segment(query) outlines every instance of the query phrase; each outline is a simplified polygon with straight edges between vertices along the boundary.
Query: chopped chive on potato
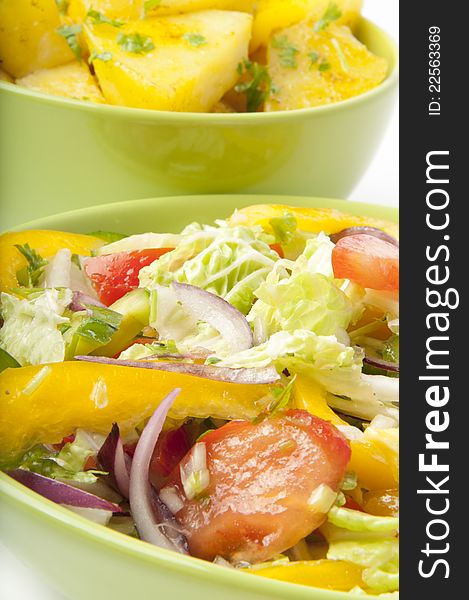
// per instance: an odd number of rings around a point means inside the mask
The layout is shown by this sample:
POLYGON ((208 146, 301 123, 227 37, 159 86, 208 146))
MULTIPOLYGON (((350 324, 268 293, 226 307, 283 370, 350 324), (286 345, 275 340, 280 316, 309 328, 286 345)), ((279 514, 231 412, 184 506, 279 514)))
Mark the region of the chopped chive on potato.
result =
POLYGON ((287 110, 318 106, 337 102, 368 91, 382 82, 387 75, 388 65, 384 59, 374 55, 360 42, 355 38, 348 27, 332 23, 326 28, 316 31, 310 22, 305 21, 280 31, 272 39, 268 49, 268 70, 270 74, 272 91, 267 100, 265 110, 270 111, 287 110))
POLYGON ((57 33, 57 29, 61 24, 61 17, 56 0, 0 0, 0 63, 5 71, 15 78, 22 77, 38 69, 49 68, 64 64, 73 60, 74 56, 65 39, 57 33))
POLYGON ((41 69, 16 81, 17 84, 21 86, 32 90, 49 94, 56 96, 60 96, 80 100, 85 100, 98 103, 105 103, 104 98, 94 78, 85 63, 72 62, 64 66, 61 66, 50 69, 41 69))
POLYGON ((92 55, 98 57, 93 64, 101 88, 107 101, 111 104, 172 111, 208 112, 237 81, 239 64, 247 55, 251 31, 252 17, 246 13, 210 10, 183 15, 163 17, 127 23, 117 31, 112 26, 87 23, 84 28, 86 39, 92 55), (103 56, 109 60, 101 60, 103 56))
POLYGON ((258 0, 254 19, 252 36, 249 50, 253 52, 260 47, 268 45, 271 37, 275 32, 297 23, 309 17, 315 20, 319 19, 329 11, 335 7, 340 16, 338 18, 338 23, 353 26, 359 18, 363 0, 336 0, 332 2, 328 0, 258 0))

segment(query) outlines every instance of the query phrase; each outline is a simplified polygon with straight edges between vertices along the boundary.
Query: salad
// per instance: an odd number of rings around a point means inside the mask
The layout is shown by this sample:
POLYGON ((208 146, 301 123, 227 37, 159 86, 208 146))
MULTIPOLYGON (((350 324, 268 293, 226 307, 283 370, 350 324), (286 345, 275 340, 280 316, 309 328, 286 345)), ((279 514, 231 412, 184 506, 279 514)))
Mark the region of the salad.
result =
POLYGON ((3 0, 0 4, 0 78, 28 89, 58 96, 98 103, 167 111, 232 113, 288 110, 334 103, 363 93, 379 85, 387 75, 388 65, 385 59, 372 53, 356 36, 362 0, 46 0, 3 0))
POLYGON ((310 586, 375 595, 398 593, 399 249, 396 224, 333 210, 276 205, 255 205, 235 211, 228 219, 209 224, 191 223, 179 233, 142 233, 128 236, 102 231, 85 234, 35 230, 0 235, 1 326, 0 331, 0 467, 14 479, 42 495, 95 522, 154 545, 251 574, 310 586))

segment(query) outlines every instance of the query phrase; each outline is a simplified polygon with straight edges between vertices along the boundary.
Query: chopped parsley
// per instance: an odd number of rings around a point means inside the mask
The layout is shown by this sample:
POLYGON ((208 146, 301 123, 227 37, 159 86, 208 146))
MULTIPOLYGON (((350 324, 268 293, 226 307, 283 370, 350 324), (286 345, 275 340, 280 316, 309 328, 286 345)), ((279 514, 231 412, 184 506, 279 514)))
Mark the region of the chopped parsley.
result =
POLYGON ((312 66, 318 62, 319 58, 319 53, 315 51, 313 51, 309 53, 308 56, 310 58, 311 64, 310 62, 311 66, 312 66))
POLYGON ((287 407, 288 403, 289 403, 294 384, 296 380, 296 375, 294 375, 285 387, 277 387, 272 390, 272 394, 273 398, 265 410, 256 417, 253 421, 254 424, 260 423, 265 419, 273 416, 287 407))
POLYGON ((217 363, 221 362, 221 359, 215 356, 211 356, 213 357, 209 357, 206 361, 206 364, 209 365, 217 364, 217 363))
POLYGON ((318 68, 320 72, 324 72, 330 70, 331 66, 329 62, 326 61, 328 60, 322 60, 318 68))
POLYGON ((123 21, 116 19, 111 19, 107 17, 102 13, 93 9, 92 9, 87 12, 87 17, 91 19, 95 25, 103 24, 107 24, 112 26, 118 28, 122 27, 124 25, 123 21))
POLYGON ((89 58, 89 61, 90 65, 93 61, 98 60, 100 60, 104 62, 109 62, 113 57, 112 53, 108 52, 97 53, 94 49, 92 51, 89 58))
POLYGON ((315 24, 313 29, 316 33, 326 28, 334 21, 338 19, 342 16, 342 13, 335 2, 330 2, 322 17, 315 24))
POLYGON ((346 73, 350 73, 350 66, 348 62, 340 44, 334 37, 331 41, 333 45, 337 52, 342 68, 346 73))
POLYGON ((144 9, 145 13, 146 13, 156 8, 161 4, 161 0, 146 0, 144 3, 144 9))
POLYGON ((82 56, 81 49, 78 39, 78 35, 82 30, 82 26, 79 24, 73 24, 71 25, 62 25, 56 29, 56 32, 64 38, 72 51, 78 60, 81 61, 82 56))
POLYGON ((67 11, 69 4, 69 0, 55 0, 55 2, 57 6, 60 13, 61 14, 65 15, 67 12, 67 11))
POLYGON ((299 50, 289 42, 288 37, 284 35, 273 38, 272 43, 272 47, 280 50, 279 55, 279 59, 282 66, 289 68, 297 68, 297 62, 296 57, 299 52, 299 50))
POLYGON ((117 43, 121 46, 124 51, 137 54, 144 54, 149 52, 155 48, 155 46, 152 40, 149 36, 144 36, 138 33, 128 34, 120 33, 117 39, 117 43))
POLYGON ((17 278, 20 285, 30 288, 37 287, 40 278, 48 262, 26 243, 23 245, 16 244, 15 246, 22 255, 26 258, 28 265, 17 273, 17 278))
POLYGON ((265 101, 271 90, 271 79, 266 67, 255 62, 245 59, 238 66, 237 70, 240 77, 240 81, 235 87, 236 92, 245 94, 247 103, 247 112, 256 112, 265 101))
POLYGON ((195 46, 196 48, 200 46, 204 46, 208 42, 207 41, 202 34, 201 36, 200 33, 185 33, 182 37, 182 39, 189 43, 191 46, 195 46))

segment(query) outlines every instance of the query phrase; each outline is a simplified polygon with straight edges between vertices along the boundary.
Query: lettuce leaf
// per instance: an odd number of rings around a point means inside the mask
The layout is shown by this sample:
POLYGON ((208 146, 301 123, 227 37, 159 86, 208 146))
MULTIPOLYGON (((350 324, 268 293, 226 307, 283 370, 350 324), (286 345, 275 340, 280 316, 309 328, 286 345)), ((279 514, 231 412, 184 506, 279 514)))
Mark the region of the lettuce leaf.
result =
POLYGON ((0 346, 23 366, 63 361, 65 354, 65 344, 59 326, 69 323, 69 318, 62 316, 66 308, 72 302, 72 292, 67 289, 48 289, 43 292, 31 295, 28 299, 20 299, 12 295, 5 293, 0 294, 2 316, 4 323, 0 331, 0 346))
POLYGON ((139 272, 140 286, 153 289, 160 285, 168 285, 173 280, 194 285, 221 296, 245 314, 250 310, 254 298, 253 293, 271 270, 279 257, 266 243, 257 237, 258 232, 254 228, 240 227, 234 228, 201 226, 194 224, 181 233, 181 241, 175 249, 139 272))
POLYGON ((320 528, 329 545, 327 558, 334 560, 347 560, 364 568, 362 576, 365 583, 373 592, 383 593, 396 591, 399 587, 399 562, 398 519, 393 517, 377 516, 349 509, 333 506, 328 515, 328 522, 320 528))

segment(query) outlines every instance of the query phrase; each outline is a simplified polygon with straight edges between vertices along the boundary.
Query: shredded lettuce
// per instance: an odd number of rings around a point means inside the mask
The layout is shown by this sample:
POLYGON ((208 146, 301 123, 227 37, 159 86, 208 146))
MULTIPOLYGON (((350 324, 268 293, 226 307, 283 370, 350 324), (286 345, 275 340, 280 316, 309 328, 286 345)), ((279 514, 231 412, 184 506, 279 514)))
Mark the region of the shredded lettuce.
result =
POLYGON ((61 479, 79 483, 93 483, 97 481, 97 476, 104 472, 93 470, 84 471, 87 460, 96 454, 103 440, 96 442, 95 438, 81 430, 77 430, 74 441, 66 443, 59 452, 42 445, 35 446, 26 453, 15 466, 24 469, 55 479, 61 479))
POLYGON ((254 297, 254 291, 272 269, 279 257, 265 242, 256 237, 257 232, 254 228, 240 227, 235 228, 223 227, 204 227, 193 224, 182 233, 181 241, 175 249, 139 272, 140 286, 150 289, 169 285, 172 280, 191 284, 207 290, 224 298, 245 314, 250 310, 254 297))
POLYGON ((0 346, 10 354, 22 366, 64 361, 65 353, 65 344, 59 327, 69 323, 69 318, 62 316, 66 308, 72 302, 72 292, 67 289, 48 289, 37 294, 33 294, 27 299, 21 299, 6 293, 1 293, 0 297, 2 317, 5 322, 0 330, 0 346))
POLYGON ((328 515, 328 522, 320 529, 329 544, 327 558, 334 560, 346 560, 365 568, 362 575, 364 583, 374 592, 379 593, 393 592, 399 588, 398 562, 399 564, 398 519, 393 517, 377 516, 349 509, 333 506, 328 515))

